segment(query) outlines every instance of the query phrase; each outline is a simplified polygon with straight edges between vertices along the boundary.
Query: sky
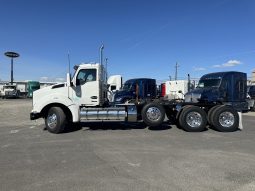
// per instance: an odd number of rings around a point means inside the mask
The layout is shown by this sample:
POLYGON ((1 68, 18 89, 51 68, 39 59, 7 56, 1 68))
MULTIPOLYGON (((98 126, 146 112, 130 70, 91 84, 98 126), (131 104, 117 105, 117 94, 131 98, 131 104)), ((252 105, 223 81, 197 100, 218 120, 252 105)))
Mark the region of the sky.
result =
POLYGON ((121 74, 125 80, 132 78, 143 77, 154 78, 161 82, 175 77, 175 66, 178 62, 178 79, 186 79, 188 73, 193 78, 198 78, 207 73, 222 71, 241 71, 250 76, 255 67, 255 0, 249 0, 124 0, 13 0, 0 0, 0 79, 10 81, 10 59, 3 54, 7 51, 13 51, 20 54, 19 58, 14 59, 14 80, 21 81, 25 80, 60 81, 64 79, 68 70, 68 52, 70 56, 71 66, 82 63, 93 62, 99 62, 99 47, 104 44, 103 57, 108 59, 108 71, 109 75, 121 74))

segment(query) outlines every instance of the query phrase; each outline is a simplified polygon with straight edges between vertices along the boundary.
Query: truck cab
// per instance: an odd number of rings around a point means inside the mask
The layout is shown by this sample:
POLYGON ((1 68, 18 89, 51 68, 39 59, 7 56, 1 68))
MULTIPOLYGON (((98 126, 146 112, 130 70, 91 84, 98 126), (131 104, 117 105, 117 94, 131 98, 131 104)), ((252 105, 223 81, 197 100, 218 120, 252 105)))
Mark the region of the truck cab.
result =
POLYGON ((103 106, 107 100, 107 88, 106 73, 103 66, 99 64, 81 64, 75 74, 71 83, 75 85, 71 87, 71 99, 73 99, 78 105, 83 106, 103 106))
POLYGON ((94 64, 88 63, 90 64, 82 64, 75 67, 76 71, 72 79, 70 79, 70 76, 67 77, 69 82, 60 84, 58 84, 40 89, 34 92, 33 98, 34 102, 34 108, 37 108, 37 110, 41 110, 44 105, 51 103, 57 103, 65 105, 75 105, 78 107, 82 106, 87 107, 96 107, 103 106, 107 98, 107 89, 106 76, 105 71, 102 65, 96 63, 94 64))
POLYGON ((33 96, 33 92, 39 89, 40 89, 40 82, 38 81, 28 81, 27 84, 27 96, 28 98, 32 98, 33 96))
POLYGON ((16 85, 4 85, 3 87, 2 96, 3 100, 5 98, 15 98, 19 97, 19 89, 18 91, 16 85))
POLYGON ((114 100, 115 93, 121 89, 122 87, 122 82, 123 80, 121 75, 113 75, 109 77, 107 81, 108 91, 108 98, 109 102, 113 102, 114 100))
POLYGON ((189 102, 206 103, 208 104, 213 103, 217 103, 229 105, 233 106, 236 109, 241 111, 246 110, 247 106, 246 100, 247 90, 247 74, 240 72, 231 71, 229 72, 220 72, 207 74, 201 77, 198 84, 197 88, 189 92, 185 96, 185 102, 189 102))
POLYGON ((126 81, 123 86, 121 90, 116 92, 116 93, 114 97, 114 103, 117 104, 124 103, 127 101, 133 100, 137 98, 140 99, 152 99, 156 98, 157 94, 157 90, 156 81, 155 79, 145 78, 134 78, 136 79, 131 79, 126 81))
MULTIPOLYGON (((69 73, 67 76, 67 83, 59 84, 40 89, 34 92, 33 97, 33 108, 30 114, 30 119, 33 120, 41 117, 45 119, 45 123, 48 130, 53 133, 58 133, 63 131, 66 122, 77 122, 93 120, 99 121, 106 120, 125 121, 128 116, 126 113, 134 105, 123 107, 124 106, 113 107, 109 107, 107 97, 107 88, 106 73, 103 65, 96 63, 82 64, 75 67, 75 74, 71 80, 69 73)), ((134 108, 132 113, 127 120, 136 120, 136 113, 134 108), (131 115, 134 115, 133 119, 131 115)))

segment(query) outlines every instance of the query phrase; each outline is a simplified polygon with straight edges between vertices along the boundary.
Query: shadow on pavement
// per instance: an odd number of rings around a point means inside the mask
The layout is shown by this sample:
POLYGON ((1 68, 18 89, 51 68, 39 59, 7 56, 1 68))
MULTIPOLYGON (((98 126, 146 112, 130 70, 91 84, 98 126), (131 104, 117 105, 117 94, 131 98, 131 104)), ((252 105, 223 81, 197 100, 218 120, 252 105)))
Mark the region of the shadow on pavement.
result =
MULTIPOLYGON (((128 130, 139 129, 143 129, 147 128, 147 126, 143 123, 128 123, 110 122, 82 122, 84 123, 80 123, 81 129, 82 127, 84 131, 88 131, 113 130, 128 130)), ((158 131, 171 129, 171 127, 169 124, 165 124, 165 123, 158 127, 148 127, 148 129, 154 131, 158 131)))

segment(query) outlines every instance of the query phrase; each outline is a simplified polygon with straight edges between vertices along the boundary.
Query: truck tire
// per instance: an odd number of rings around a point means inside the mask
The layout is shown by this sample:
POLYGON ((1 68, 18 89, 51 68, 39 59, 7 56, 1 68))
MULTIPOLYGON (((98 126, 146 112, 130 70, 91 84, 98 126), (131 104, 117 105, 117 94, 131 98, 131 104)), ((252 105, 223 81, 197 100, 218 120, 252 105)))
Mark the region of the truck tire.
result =
POLYGON ((143 107, 141 114, 142 114, 142 118, 145 124, 151 127, 155 127, 160 126, 163 122, 165 118, 165 110, 162 105, 161 105, 158 103, 152 103, 154 102, 147 104, 143 107))
POLYGON ((214 111, 219 107, 223 105, 217 105, 215 106, 214 106, 208 111, 207 118, 209 124, 212 125, 212 118, 214 111))
POLYGON ((212 114, 212 123, 213 127, 219 131, 224 132, 232 132, 237 130, 239 125, 239 116, 236 110, 229 106, 220 106, 222 107, 218 107, 212 114))
POLYGON ((45 118, 45 124, 48 131, 52 133, 56 134, 60 133, 64 131, 67 124, 67 121, 66 116, 63 110, 59 107, 54 107, 50 108, 45 118))
POLYGON ((199 107, 195 106, 190 106, 183 109, 179 117, 179 124, 185 131, 192 132, 200 132, 204 130, 206 126, 207 122, 207 117, 205 111, 199 107))

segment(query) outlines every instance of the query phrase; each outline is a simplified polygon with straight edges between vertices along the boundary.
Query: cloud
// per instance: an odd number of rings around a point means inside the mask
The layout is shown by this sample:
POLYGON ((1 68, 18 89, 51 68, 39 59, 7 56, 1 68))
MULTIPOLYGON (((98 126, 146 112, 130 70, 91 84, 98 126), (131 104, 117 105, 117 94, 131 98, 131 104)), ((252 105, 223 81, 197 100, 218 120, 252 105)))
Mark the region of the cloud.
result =
POLYGON ((39 80, 43 82, 45 82, 49 81, 49 78, 47 77, 40 77, 40 79, 39 80))
POLYGON ((229 61, 220 65, 213 65, 214 68, 219 68, 228 67, 232 67, 242 64, 241 61, 235 60, 229 60, 229 61))
POLYGON ((58 82, 65 82, 65 78, 56 78, 55 81, 58 82))
POLYGON ((203 67, 202 67, 193 67, 193 70, 196 71, 203 71, 207 69, 203 67))

